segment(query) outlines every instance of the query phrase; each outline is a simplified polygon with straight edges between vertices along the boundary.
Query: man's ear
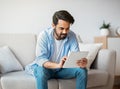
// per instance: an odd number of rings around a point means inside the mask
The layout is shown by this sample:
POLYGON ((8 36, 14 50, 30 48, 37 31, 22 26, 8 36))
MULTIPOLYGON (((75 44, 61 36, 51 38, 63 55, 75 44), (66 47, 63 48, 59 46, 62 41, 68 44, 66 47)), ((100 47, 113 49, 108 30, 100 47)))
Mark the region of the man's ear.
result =
POLYGON ((52 23, 52 28, 54 29, 55 28, 55 24, 52 23))

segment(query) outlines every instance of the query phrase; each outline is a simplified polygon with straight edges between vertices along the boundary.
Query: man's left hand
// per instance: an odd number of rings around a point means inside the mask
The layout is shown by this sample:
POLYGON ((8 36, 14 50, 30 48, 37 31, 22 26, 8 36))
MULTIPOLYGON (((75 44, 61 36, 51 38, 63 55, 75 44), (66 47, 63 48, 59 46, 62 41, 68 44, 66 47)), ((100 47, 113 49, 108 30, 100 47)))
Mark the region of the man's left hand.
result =
POLYGON ((82 68, 86 68, 87 64, 87 59, 85 58, 81 58, 83 59, 77 60, 76 64, 80 67, 82 68))

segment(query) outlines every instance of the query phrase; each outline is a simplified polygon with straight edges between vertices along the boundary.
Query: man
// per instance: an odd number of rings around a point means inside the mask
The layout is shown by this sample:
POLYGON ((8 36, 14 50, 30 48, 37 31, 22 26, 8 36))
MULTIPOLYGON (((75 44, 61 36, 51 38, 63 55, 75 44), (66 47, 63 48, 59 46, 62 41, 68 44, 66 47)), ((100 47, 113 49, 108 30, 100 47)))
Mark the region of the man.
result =
POLYGON ((36 52, 36 57, 35 61, 27 66, 26 67, 26 71, 27 71, 35 76, 37 85, 37 89, 48 89, 48 86, 47 81, 50 79, 54 78, 59 79, 63 79, 76 78, 76 89, 86 89, 87 77, 87 69, 86 71, 87 59, 85 58, 81 59, 76 62, 79 67, 80 68, 63 68, 63 66, 67 58, 68 54, 68 53, 73 51, 75 52, 79 51, 78 43, 76 37, 76 35, 70 29, 70 25, 74 23, 74 19, 69 12, 68 12, 64 10, 62 10, 55 12, 55 14, 53 16, 53 21, 52 28, 49 28, 40 33, 37 41, 36 52))

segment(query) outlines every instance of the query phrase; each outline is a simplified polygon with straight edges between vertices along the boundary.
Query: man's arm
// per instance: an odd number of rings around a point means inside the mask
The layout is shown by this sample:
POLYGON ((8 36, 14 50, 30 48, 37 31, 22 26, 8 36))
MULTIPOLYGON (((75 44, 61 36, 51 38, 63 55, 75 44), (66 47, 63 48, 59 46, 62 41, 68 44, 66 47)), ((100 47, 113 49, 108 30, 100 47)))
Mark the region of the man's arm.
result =
POLYGON ((65 62, 67 57, 63 57, 60 62, 61 63, 56 63, 48 61, 43 64, 44 67, 47 68, 62 68, 65 62))
POLYGON ((49 57, 50 53, 48 49, 48 41, 49 41, 45 32, 46 31, 44 31, 40 33, 37 39, 36 50, 36 60, 35 58, 36 63, 40 66, 43 66, 44 63, 48 61, 49 61, 49 57))

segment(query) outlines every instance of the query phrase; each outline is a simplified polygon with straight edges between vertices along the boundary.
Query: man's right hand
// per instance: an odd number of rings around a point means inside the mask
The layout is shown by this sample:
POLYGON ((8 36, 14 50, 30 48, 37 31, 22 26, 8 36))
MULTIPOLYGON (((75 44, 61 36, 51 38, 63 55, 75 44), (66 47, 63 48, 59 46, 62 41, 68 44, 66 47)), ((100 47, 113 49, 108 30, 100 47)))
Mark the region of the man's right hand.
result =
POLYGON ((60 61, 60 63, 57 63, 48 61, 43 64, 44 67, 47 68, 53 69, 56 68, 62 68, 67 58, 65 55, 60 61))
POLYGON ((67 56, 64 56, 60 61, 60 63, 58 65, 59 68, 62 68, 64 64, 67 59, 67 56))

